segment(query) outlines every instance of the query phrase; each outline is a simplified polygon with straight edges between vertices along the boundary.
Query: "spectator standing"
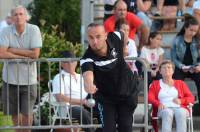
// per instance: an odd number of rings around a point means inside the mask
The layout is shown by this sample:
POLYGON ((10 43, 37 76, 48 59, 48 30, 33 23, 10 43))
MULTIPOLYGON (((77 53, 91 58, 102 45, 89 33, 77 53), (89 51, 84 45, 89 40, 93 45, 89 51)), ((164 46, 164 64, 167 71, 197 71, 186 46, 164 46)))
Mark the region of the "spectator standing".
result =
MULTIPOLYGON (((53 93, 55 96, 57 101, 60 102, 65 102, 71 104, 70 110, 68 111, 72 111, 71 116, 72 114, 72 118, 78 119, 80 124, 81 120, 81 110, 82 112, 82 118, 83 124, 87 124, 87 125, 91 124, 91 117, 89 112, 82 106, 81 105, 87 106, 88 103, 87 102, 86 98, 88 94, 85 92, 81 78, 80 74, 76 73, 75 68, 76 70, 77 62, 63 62, 61 63, 62 71, 55 76, 52 83, 53 89, 53 93)), ((75 58, 75 56, 72 52, 68 51, 63 51, 62 53, 62 57, 69 58, 75 58)), ((62 110, 61 108, 61 112, 60 114, 66 113, 66 108, 65 106, 62 110)), ((87 132, 92 132, 95 130, 91 129, 83 129, 87 132)))
POLYGON ((113 15, 107 19, 104 23, 105 30, 108 32, 113 32, 115 29, 115 24, 118 19, 125 19, 128 23, 130 27, 130 30, 129 37, 134 40, 135 39, 135 35, 136 31, 138 32, 139 40, 139 47, 140 47, 145 44, 147 39, 148 39, 149 31, 148 27, 146 27, 143 23, 137 16, 130 12, 127 12, 127 7, 126 3, 122 0, 118 0, 115 2, 114 9, 114 15, 113 15))
POLYGON ((87 29, 87 34, 88 38, 89 46, 80 62, 84 80, 84 85, 86 92, 93 94, 95 93, 95 96, 103 130, 103 132, 116 132, 116 124, 118 124, 118 132, 132 132, 133 113, 137 105, 137 97, 138 89, 137 91, 138 83, 138 78, 136 74, 133 74, 124 59, 123 47, 124 44, 122 40, 123 38, 120 32, 112 32, 108 34, 106 32, 103 25, 96 24, 91 22, 87 29))
MULTIPOLYGON (((32 125, 32 112, 33 108, 37 95, 37 75, 36 62, 29 62, 31 63, 25 62, 13 62, 9 63, 4 63, 2 79, 3 79, 2 97, 3 103, 3 107, 4 113, 12 115, 13 120, 15 125, 32 125), (19 105, 19 111, 17 110, 19 105)), ((27 23, 28 19, 29 19, 27 9, 22 6, 17 6, 11 10, 11 14, 13 21, 13 25, 7 27, 2 30, 0 37, 0 59, 13 59, 24 58, 37 59, 40 54, 40 49, 42 46, 42 41, 41 34, 39 28, 35 25, 27 23)), ((23 130, 26 131, 31 131, 29 130, 23 130)))

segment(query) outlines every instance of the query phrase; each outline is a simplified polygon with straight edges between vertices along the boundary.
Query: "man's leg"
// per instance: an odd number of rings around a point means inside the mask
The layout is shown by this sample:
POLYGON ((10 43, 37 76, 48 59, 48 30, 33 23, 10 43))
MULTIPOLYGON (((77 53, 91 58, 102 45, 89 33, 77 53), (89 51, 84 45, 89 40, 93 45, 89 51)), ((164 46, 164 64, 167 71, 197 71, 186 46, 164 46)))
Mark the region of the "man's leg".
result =
MULTIPOLYGON (((2 93, 3 109, 4 115, 12 115, 12 118, 14 126, 21 125, 21 120, 20 111, 18 111, 18 100, 20 95, 19 94, 18 89, 16 85, 11 85, 4 82, 3 81, 2 93)), ((16 130, 16 132, 19 132, 19 130, 16 130)))
POLYGON ((99 115, 100 120, 102 125, 103 131, 104 132, 116 132, 116 105, 111 103, 100 103, 98 102, 97 104, 99 115))
MULTIPOLYGON (((75 106, 76 107, 72 107, 72 118, 78 119, 80 124, 83 123, 81 124, 90 125, 91 123, 91 119, 92 121, 91 117, 91 113, 84 108, 83 107, 75 106), (81 110, 82 112, 82 118, 81 117, 81 110), (81 118, 82 120, 81 122, 81 118)), ((84 131, 89 132, 94 132, 94 129, 92 128, 86 128, 88 129, 84 129, 84 131)))
POLYGON ((157 14, 158 12, 161 16, 162 13, 162 11, 164 4, 164 0, 157 0, 157 14))
POLYGON ((133 117, 134 109, 135 111, 135 106, 128 105, 125 103, 121 104, 119 104, 118 107, 117 111, 118 119, 117 117, 118 128, 118 132, 132 132, 133 117))
MULTIPOLYGON (((20 106, 22 117, 22 126, 32 126, 33 120, 33 109, 37 96, 37 85, 32 85, 28 86, 20 86, 20 106)), ((31 132, 31 130, 27 129, 28 130, 24 130, 21 132, 31 132)))

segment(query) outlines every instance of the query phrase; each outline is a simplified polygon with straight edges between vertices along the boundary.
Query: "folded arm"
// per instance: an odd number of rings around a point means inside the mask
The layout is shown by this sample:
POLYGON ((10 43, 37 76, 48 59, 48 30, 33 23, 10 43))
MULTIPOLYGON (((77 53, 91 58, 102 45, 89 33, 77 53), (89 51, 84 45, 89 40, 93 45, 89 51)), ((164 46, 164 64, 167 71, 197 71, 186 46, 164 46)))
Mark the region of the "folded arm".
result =
POLYGON ((33 59, 37 59, 39 57, 40 53, 40 48, 26 49, 12 48, 8 48, 8 50, 7 51, 16 55, 27 57, 33 59))
POLYGON ((13 53, 8 51, 8 47, 0 47, 0 59, 14 59, 27 58, 27 57, 13 53))

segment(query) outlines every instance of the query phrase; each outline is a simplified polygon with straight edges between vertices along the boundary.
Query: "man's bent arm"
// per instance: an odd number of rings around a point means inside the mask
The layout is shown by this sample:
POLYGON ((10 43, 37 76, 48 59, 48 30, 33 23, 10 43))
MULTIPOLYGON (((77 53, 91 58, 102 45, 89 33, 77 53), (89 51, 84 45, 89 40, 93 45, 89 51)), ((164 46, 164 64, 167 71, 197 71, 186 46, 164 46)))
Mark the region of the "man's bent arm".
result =
POLYGON ((40 48, 35 48, 28 50, 30 49, 26 49, 12 48, 8 48, 8 51, 14 54, 26 57, 28 57, 33 59, 37 59, 39 57, 40 53, 40 48))
POLYGON ((0 47, 0 59, 15 59, 24 58, 28 58, 26 57, 12 53, 8 51, 8 47, 0 47))
POLYGON ((139 45, 139 47, 141 47, 146 44, 148 39, 149 31, 148 27, 146 25, 142 24, 137 30, 141 36, 140 35, 139 42, 140 40, 139 45))
POLYGON ((80 104, 86 105, 86 100, 84 99, 77 99, 71 98, 62 94, 55 94, 56 98, 58 102, 67 102, 71 104, 72 105, 82 105, 80 104))
POLYGON ((85 91, 92 94, 96 92, 97 90, 96 86, 94 84, 94 76, 92 71, 87 71, 83 73, 84 85, 85 91))

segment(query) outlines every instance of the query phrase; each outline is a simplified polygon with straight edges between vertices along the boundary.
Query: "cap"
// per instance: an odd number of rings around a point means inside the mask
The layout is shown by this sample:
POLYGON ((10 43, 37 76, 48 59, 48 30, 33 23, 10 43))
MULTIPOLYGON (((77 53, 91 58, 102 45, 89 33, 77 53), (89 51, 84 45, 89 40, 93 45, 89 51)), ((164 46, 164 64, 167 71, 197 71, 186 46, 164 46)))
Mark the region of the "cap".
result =
POLYGON ((62 57, 67 58, 75 58, 76 57, 74 53, 71 51, 62 51, 61 54, 62 57))

